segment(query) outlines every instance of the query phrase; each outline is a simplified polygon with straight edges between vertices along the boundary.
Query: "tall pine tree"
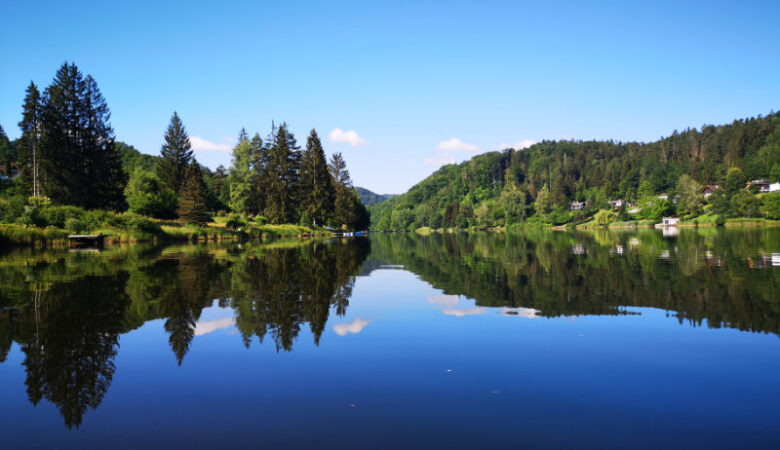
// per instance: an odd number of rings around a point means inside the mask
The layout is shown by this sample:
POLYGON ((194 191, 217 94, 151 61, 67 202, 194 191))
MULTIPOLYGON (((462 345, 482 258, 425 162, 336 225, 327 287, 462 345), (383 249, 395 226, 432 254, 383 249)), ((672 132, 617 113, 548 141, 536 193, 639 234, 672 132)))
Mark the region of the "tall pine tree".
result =
POLYGON ((324 224, 332 213, 335 194, 335 189, 328 168, 324 151, 316 130, 312 129, 307 141, 306 149, 302 153, 300 174, 301 210, 306 212, 313 221, 315 226, 324 224))
POLYGON ((264 179, 267 184, 265 188, 265 214, 270 223, 290 223, 297 222, 298 216, 300 150, 293 135, 288 131, 287 126, 284 122, 277 130, 268 150, 268 159, 264 179))
POLYGON ((353 189, 349 172, 346 168, 346 164, 340 152, 333 154, 329 165, 329 169, 335 188, 333 219, 336 225, 351 227, 355 219, 354 214, 353 189))
POLYGON ((206 201, 207 195, 205 183, 198 163, 193 159, 192 163, 187 167, 182 185, 180 190, 179 203, 177 211, 179 217, 187 223, 201 225, 209 222, 211 218, 208 213, 206 201))
POLYGON ((166 186, 175 192, 179 193, 188 168, 193 158, 193 154, 190 141, 185 128, 176 111, 172 116, 164 137, 165 141, 161 148, 161 159, 157 167, 157 172, 158 176, 166 186))
POLYGON ((20 140, 19 157, 19 161, 23 179, 30 193, 36 196, 41 195, 39 173, 38 169, 39 165, 41 134, 42 102, 41 95, 36 85, 32 81, 27 89, 23 105, 22 120, 18 125, 22 133, 20 140))
POLYGON ((123 187, 128 179, 121 166, 121 157, 115 145, 113 131, 110 122, 110 111, 93 78, 89 74, 85 77, 74 64, 65 63, 58 69, 52 84, 45 90, 42 101, 41 128, 40 174, 43 191, 56 202, 91 208, 123 209, 124 205, 123 187))
POLYGON ((4 172, 0 172, 0 175, 10 175, 11 165, 17 161, 17 155, 14 148, 1 125, 0 126, 0 163, 4 168, 4 172))

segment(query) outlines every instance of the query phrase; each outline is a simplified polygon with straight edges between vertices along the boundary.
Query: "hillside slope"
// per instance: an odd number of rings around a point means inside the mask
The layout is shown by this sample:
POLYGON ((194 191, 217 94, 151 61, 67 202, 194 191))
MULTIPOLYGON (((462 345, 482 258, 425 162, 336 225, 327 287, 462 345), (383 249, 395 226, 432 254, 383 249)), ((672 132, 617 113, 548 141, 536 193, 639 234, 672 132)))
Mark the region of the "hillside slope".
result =
POLYGON ((355 190, 356 190, 361 201, 365 206, 369 206, 377 204, 394 197, 394 194, 378 194, 371 191, 367 189, 360 187, 356 187, 355 190))
MULTIPOLYGON (((705 125, 700 130, 688 129, 651 143, 600 141, 544 141, 522 151, 508 150, 482 154, 460 164, 444 166, 404 194, 371 207, 373 229, 381 230, 414 229, 420 227, 483 227, 500 226, 527 220, 558 224, 574 221, 607 207, 607 200, 620 199, 644 204, 643 213, 634 218, 657 219, 660 215, 675 214, 674 207, 660 201, 652 202, 659 194, 667 193, 672 200, 678 192, 692 192, 706 185, 731 183, 724 198, 712 212, 734 216, 756 214, 762 206, 743 196, 734 201, 734 194, 743 187, 745 181, 757 179, 780 180, 780 113, 735 122, 719 126, 705 125), (569 207, 571 201, 583 201, 583 211, 570 212, 569 207)), ((686 215, 701 214, 706 206, 695 194, 692 203, 675 212, 686 215)))

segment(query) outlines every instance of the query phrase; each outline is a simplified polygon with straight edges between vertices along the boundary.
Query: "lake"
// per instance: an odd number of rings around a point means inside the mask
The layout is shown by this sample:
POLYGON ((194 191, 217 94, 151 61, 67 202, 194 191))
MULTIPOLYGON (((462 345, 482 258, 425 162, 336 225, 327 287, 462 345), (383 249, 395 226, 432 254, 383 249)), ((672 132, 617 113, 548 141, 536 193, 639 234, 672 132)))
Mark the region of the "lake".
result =
POLYGON ((575 232, 530 231, 526 234, 465 233, 440 235, 378 234, 365 238, 160 247, 140 245, 92 252, 15 250, 0 255, 0 426, 3 448, 261 447, 266 448, 692 448, 778 448, 780 433, 780 228, 732 229, 714 229, 575 232))

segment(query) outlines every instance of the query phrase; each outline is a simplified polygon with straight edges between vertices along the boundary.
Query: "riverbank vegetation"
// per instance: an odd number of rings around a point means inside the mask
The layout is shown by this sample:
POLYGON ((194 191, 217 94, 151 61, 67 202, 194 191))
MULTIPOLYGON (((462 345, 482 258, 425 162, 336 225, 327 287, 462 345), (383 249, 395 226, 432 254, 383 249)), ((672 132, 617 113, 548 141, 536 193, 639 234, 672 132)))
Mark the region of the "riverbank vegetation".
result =
POLYGON ((369 217, 354 188, 343 157, 337 153, 328 160, 315 129, 308 136, 305 148, 301 148, 285 123, 273 124, 265 139, 257 133, 251 137, 243 128, 232 152, 232 163, 229 168, 219 167, 213 171, 197 162, 182 118, 174 111, 165 134, 159 156, 143 154, 131 146, 115 140, 108 106, 92 77, 84 74, 73 63, 61 65, 50 86, 41 92, 31 81, 22 108, 21 137, 12 142, 0 126, 0 244, 26 244, 57 241, 69 233, 107 233, 122 241, 164 238, 209 239, 232 239, 242 236, 271 236, 320 233, 329 230, 368 229, 369 217))
POLYGON ((522 150, 511 149, 479 155, 466 162, 444 166, 404 194, 371 206, 373 230, 409 230, 425 227, 432 229, 507 228, 590 223, 599 227, 622 221, 633 225, 659 223, 663 217, 674 216, 688 224, 765 223, 780 220, 780 192, 762 192, 758 180, 765 186, 780 182, 780 114, 774 113, 767 116, 735 121, 731 124, 719 126, 706 125, 699 129, 688 129, 651 143, 600 141, 544 141, 522 150))

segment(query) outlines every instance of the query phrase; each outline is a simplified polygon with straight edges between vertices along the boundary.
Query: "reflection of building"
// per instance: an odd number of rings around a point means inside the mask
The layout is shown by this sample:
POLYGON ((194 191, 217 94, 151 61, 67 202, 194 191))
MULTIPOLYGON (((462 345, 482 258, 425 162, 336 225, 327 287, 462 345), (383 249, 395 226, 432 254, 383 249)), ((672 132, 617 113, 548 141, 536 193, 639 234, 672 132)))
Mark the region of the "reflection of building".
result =
POLYGON ((679 232, 678 228, 674 226, 669 226, 671 227, 663 227, 662 232, 662 236, 665 237, 673 237, 678 236, 679 232))
POLYGON ((748 267, 755 269, 764 269, 774 267, 780 267, 780 253, 772 253, 770 254, 761 254, 756 258, 751 257, 747 258, 748 267))
POLYGON ((712 251, 707 251, 705 255, 705 260, 707 265, 713 267, 721 267, 725 265, 725 260, 719 256, 715 256, 712 251))
POLYGON ((579 243, 571 247, 571 253, 575 255, 584 255, 585 253, 585 249, 583 243, 579 243))

